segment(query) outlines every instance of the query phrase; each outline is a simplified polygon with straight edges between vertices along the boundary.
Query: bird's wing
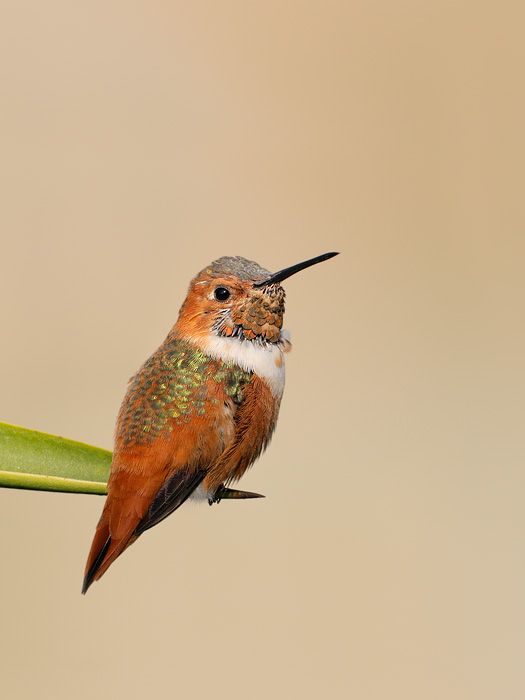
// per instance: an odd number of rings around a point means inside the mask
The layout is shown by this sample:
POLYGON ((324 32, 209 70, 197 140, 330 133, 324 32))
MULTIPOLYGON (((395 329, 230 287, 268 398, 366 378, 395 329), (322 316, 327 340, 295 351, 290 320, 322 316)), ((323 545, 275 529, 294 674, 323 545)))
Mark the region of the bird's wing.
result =
POLYGON ((133 535, 138 536, 159 523, 177 509, 193 492, 200 484, 207 473, 206 469, 201 468, 196 470, 180 469, 175 472, 164 482, 151 503, 146 514, 135 529, 133 535))

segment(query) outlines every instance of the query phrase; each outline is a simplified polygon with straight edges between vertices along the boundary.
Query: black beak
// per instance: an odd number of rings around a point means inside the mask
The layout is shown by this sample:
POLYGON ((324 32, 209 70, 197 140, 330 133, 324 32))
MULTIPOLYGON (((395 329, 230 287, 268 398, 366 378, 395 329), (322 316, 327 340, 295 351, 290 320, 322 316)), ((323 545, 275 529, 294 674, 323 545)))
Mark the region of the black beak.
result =
POLYGON ((300 271, 306 268, 329 259, 339 254, 338 252, 332 252, 323 254, 303 262, 284 269, 275 273, 268 278, 264 280, 256 282, 252 285, 255 287, 261 287, 273 284, 277 284, 300 271))

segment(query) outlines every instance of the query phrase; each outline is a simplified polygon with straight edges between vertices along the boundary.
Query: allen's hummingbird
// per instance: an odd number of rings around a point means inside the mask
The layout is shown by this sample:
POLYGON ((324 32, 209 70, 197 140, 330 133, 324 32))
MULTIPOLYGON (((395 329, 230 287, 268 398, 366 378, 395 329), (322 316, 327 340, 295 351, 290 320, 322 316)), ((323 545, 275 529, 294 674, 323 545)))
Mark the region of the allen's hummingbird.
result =
POLYGON ((284 353, 292 348, 282 328, 285 292, 279 283, 297 272, 336 255, 333 251, 272 274, 254 262, 238 257, 223 257, 213 262, 193 279, 175 325, 163 343, 131 380, 117 419, 114 451, 108 485, 108 494, 87 561, 83 589, 84 594, 93 581, 99 579, 118 556, 144 532, 167 517, 190 497, 203 499, 212 504, 224 498, 251 498, 259 495, 230 489, 227 485, 239 479, 270 442, 276 423, 285 380, 284 353))

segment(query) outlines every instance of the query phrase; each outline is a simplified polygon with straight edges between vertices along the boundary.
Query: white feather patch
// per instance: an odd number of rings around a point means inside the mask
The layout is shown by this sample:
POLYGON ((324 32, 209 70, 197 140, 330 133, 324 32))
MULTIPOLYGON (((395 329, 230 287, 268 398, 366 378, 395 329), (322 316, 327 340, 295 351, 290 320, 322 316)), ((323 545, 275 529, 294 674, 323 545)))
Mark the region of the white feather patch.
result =
POLYGON ((198 503, 206 501, 207 503, 211 495, 209 491, 201 481, 201 484, 193 491, 188 500, 191 502, 198 503))
POLYGON ((209 335, 205 342, 200 344, 202 350, 210 356, 223 362, 236 364, 247 371, 252 371, 267 383, 273 395, 280 399, 283 393, 285 380, 284 349, 280 344, 270 344, 262 345, 252 341, 215 335, 209 335))

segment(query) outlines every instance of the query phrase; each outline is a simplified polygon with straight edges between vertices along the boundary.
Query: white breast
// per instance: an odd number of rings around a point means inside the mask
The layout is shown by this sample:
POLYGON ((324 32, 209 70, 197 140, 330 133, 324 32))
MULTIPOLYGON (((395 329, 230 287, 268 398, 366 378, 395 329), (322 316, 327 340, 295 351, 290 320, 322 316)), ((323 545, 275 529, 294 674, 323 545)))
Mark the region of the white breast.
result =
POLYGON ((210 356, 228 363, 234 363, 247 371, 252 371, 266 381, 273 395, 280 399, 283 393, 285 380, 284 346, 270 343, 263 345, 252 341, 215 335, 210 335, 204 343, 200 343, 201 349, 210 356))

